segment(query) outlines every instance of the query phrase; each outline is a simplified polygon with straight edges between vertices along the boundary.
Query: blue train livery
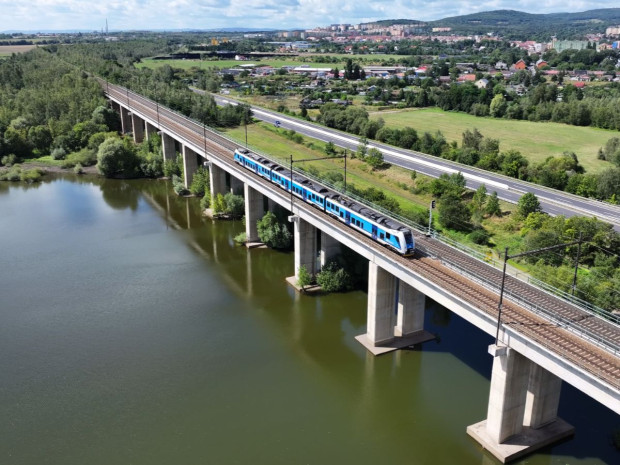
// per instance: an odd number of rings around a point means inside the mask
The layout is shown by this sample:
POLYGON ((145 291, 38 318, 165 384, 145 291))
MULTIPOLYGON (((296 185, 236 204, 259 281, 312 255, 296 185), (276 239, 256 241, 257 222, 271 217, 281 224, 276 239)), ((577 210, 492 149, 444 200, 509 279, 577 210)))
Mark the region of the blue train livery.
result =
POLYGON ((332 216, 338 218, 341 222, 405 256, 413 255, 415 248, 414 238, 410 228, 369 208, 365 205, 357 203, 340 194, 295 173, 291 180, 290 171, 280 165, 251 152, 244 148, 237 148, 234 154, 234 161, 245 168, 270 181, 299 198, 332 216))

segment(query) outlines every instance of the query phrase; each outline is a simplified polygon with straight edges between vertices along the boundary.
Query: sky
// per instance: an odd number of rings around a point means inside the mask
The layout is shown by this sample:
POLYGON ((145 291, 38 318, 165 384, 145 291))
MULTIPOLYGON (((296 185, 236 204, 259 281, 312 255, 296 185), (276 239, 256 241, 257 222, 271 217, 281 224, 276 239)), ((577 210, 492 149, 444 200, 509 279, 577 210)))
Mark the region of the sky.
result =
POLYGON ((110 30, 197 29, 214 29, 236 27, 250 28, 281 29, 309 28, 334 24, 355 24, 384 19, 411 19, 427 21, 482 11, 509 9, 531 13, 576 12, 600 8, 614 8, 619 6, 618 1, 606 0, 480 0, 476 2, 469 0, 256 0, 25 0, 0 0, 0 30, 40 31, 45 30, 100 30, 105 27, 106 17, 110 30))

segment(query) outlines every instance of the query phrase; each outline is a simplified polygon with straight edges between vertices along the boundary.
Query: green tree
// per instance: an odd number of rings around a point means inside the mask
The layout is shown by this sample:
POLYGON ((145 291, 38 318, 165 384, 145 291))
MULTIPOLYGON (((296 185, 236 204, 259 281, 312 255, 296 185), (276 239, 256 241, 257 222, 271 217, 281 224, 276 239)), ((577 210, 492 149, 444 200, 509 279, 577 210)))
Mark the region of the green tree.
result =
POLYGON ((271 212, 267 212, 262 219, 257 222, 257 230, 260 240, 271 248, 280 249, 286 249, 291 248, 293 237, 286 224, 280 223, 275 214, 271 212))
POLYGON ((356 155, 359 159, 364 160, 368 152, 368 142, 366 138, 362 136, 359 140, 359 144, 357 148, 356 155))
POLYGON ((226 202, 223 195, 219 192, 215 197, 212 202, 212 209, 214 214, 222 214, 226 212, 226 202))
POLYGON ((208 192, 210 188, 210 179, 209 170, 203 167, 199 167, 193 175, 192 182, 189 189, 191 193, 197 196, 201 197, 205 195, 205 192, 208 192))
POLYGON ((374 169, 377 169, 383 166, 384 162, 384 158, 382 152, 374 147, 369 150, 367 155, 364 160, 369 165, 374 169))
POLYGON ((501 216, 502 213, 497 192, 495 190, 488 198, 488 199, 485 211, 488 215, 493 216, 501 216))
POLYGON ((225 213, 233 217, 239 218, 242 217, 245 211, 245 205, 243 196, 234 194, 230 192, 224 195, 225 213))
POLYGON ((107 177, 112 177, 121 175, 125 177, 131 177, 136 175, 136 169, 139 161, 131 144, 122 141, 116 138, 111 138, 105 140, 100 146, 97 155, 97 168, 99 173, 107 177))
POLYGON ((525 218, 531 213, 537 212, 541 211, 540 203, 536 195, 532 193, 528 192, 522 196, 519 200, 517 205, 518 209, 517 211, 519 215, 523 218, 525 218))
POLYGON ((297 285, 303 290, 305 290, 305 287, 310 285, 311 283, 312 285, 312 276, 307 269, 306 265, 301 265, 303 266, 299 267, 297 275, 298 275, 297 281, 297 285))
POLYGON ((480 225, 481 221, 482 221, 488 199, 486 186, 483 184, 481 184, 474 194, 472 198, 471 206, 472 216, 472 220, 476 225, 480 225))
POLYGON ((327 292, 337 292, 351 289, 353 285, 351 276, 344 268, 339 266, 337 262, 333 261, 329 261, 316 276, 316 280, 323 290, 327 292))
POLYGON ((441 197, 438 204, 438 213, 439 221, 444 228, 453 229, 459 231, 465 231, 470 229, 470 214, 469 210, 464 203, 461 198, 453 193, 448 193, 441 197))
POLYGON ((493 98, 490 104, 490 113, 492 117, 500 118, 504 116, 507 107, 507 103, 505 97, 501 93, 497 93, 493 98))

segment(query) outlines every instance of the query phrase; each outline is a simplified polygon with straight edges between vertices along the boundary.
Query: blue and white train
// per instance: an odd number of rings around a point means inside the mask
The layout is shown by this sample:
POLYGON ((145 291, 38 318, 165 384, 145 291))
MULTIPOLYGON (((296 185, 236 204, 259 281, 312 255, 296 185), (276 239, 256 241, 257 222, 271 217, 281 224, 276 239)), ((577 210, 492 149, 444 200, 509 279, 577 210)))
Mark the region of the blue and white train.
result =
POLYGON ((290 171, 282 166, 253 153, 243 148, 237 148, 234 154, 234 161, 245 168, 281 187, 285 190, 302 199, 306 202, 335 217, 352 228, 361 232, 376 241, 388 247, 405 256, 413 255, 415 248, 414 239, 410 228, 367 207, 352 201, 344 196, 295 173, 291 181, 290 176, 290 171))

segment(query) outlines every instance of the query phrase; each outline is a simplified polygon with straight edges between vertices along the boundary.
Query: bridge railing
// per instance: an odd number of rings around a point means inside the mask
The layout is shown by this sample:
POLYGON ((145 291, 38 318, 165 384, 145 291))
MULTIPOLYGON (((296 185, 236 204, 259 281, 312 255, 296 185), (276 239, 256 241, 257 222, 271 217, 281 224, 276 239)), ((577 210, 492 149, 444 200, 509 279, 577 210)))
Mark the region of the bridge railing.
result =
MULTIPOLYGON (((293 173, 300 174, 345 195, 350 198, 402 223, 423 234, 430 234, 430 236, 451 247, 459 250, 473 258, 497 269, 501 269, 502 263, 488 256, 482 252, 459 242, 433 229, 429 230, 428 226, 418 224, 410 219, 386 209, 357 195, 347 192, 343 192, 342 186, 336 185, 307 171, 293 168, 293 173)), ((564 300, 597 317, 601 317, 616 324, 620 324, 620 318, 601 308, 577 298, 563 291, 532 277, 528 277, 527 282, 536 287, 564 300)), ((162 111, 172 113, 186 121, 192 126, 192 130, 199 136, 206 135, 210 133, 218 137, 226 140, 241 147, 245 145, 245 142, 206 126, 174 110, 161 106, 162 111)), ((151 105, 158 105, 157 103, 130 90, 117 85, 113 85, 119 92, 126 93, 136 99, 151 105)), ((286 165, 286 160, 278 159, 252 147, 253 152, 275 163, 286 165)), ((458 265, 456 271, 471 279, 478 278, 458 265)), ((495 283, 494 288, 498 288, 495 283)))
MULTIPOLYGON (((504 290, 504 296, 508 299, 526 308, 565 329, 575 334, 616 355, 620 355, 620 346, 589 330, 578 324, 579 321, 575 321, 561 314, 529 300, 520 295, 513 292, 506 288, 504 290)), ((497 282, 486 279, 481 276, 475 276, 468 273, 461 265, 445 259, 440 258, 441 262, 447 267, 462 274, 468 274, 470 279, 484 287, 494 289, 498 294, 500 290, 497 282)))

